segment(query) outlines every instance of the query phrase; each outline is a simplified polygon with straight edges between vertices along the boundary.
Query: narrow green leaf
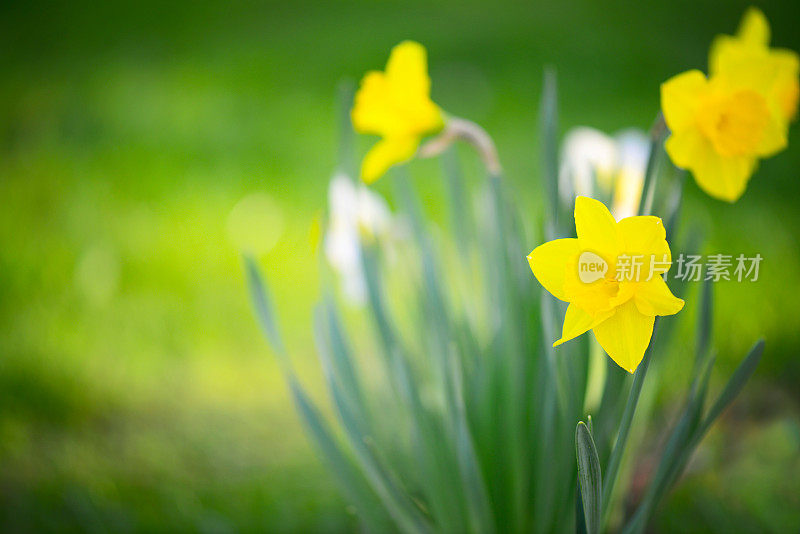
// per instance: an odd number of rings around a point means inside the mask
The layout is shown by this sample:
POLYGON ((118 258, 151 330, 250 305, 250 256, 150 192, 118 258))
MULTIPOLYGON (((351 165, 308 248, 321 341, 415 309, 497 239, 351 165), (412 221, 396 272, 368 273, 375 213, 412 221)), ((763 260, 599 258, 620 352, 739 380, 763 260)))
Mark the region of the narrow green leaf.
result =
POLYGON ((610 509, 612 495, 628 436, 635 412, 652 353, 659 317, 655 318, 654 329, 650 343, 643 358, 634 374, 634 378, 619 428, 617 439, 612 450, 606 472, 606 481, 603 491, 603 524, 607 519, 610 509))
POLYGON ((325 334, 324 325, 317 323, 315 327, 315 339, 326 380, 342 426, 367 480, 401 530, 408 533, 431 532, 432 528, 427 519, 418 508, 416 504, 401 487, 395 476, 376 455, 374 450, 367 445, 371 438, 366 433, 366 424, 356 413, 353 403, 342 390, 334 375, 333 370, 330 341, 325 334))
POLYGON ((262 330, 268 342, 279 357, 282 364, 284 365, 288 364, 288 358, 284 344, 279 331, 269 295, 267 284, 262 277, 255 259, 251 256, 245 255, 244 260, 246 275, 251 299, 262 330))
POLYGON ((266 283, 261 276, 255 260, 249 256, 245 256, 244 260, 249 290, 259 323, 268 341, 278 356, 282 371, 290 387, 295 404, 308 431, 342 487, 347 497, 353 502, 359 514, 367 524, 380 531, 393 529, 383 506, 362 475, 338 444, 294 375, 274 317, 266 283))
POLYGON ((691 435, 701 411, 702 407, 697 398, 691 397, 680 419, 672 431, 661 455, 660 461, 655 474, 650 482, 634 517, 629 524, 629 528, 636 530, 645 526, 647 520, 655 507, 671 484, 670 480, 672 475, 679 465, 682 454, 690 445, 691 435))
POLYGON ((711 281, 706 279, 702 286, 702 292, 700 302, 700 312, 698 317, 697 336, 697 342, 694 369, 694 375, 698 376, 701 368, 709 352, 712 335, 713 323, 713 286, 711 281))
MULTIPOLYGON (((557 232, 559 220, 558 167, 558 124, 557 101, 557 84, 556 73, 551 67, 544 69, 542 94, 539 107, 539 132, 540 138, 543 184, 546 193, 549 225, 551 233, 557 232)), ((549 235, 548 239, 554 237, 549 235)))
POLYGON ((463 173, 461 169, 455 147, 451 147, 442 154, 441 158, 443 173, 446 177, 450 199, 449 206, 452 232, 455 236, 459 252, 466 257, 469 253, 469 245, 474 232, 474 223, 469 201, 469 196, 465 186, 463 173))
POLYGON ((660 158, 662 151, 664 139, 666 135, 666 128, 662 114, 660 111, 655 120, 650 133, 651 137, 650 150, 646 167, 645 176, 639 206, 638 215, 648 215, 651 213, 653 200, 657 183, 660 158))
POLYGON ((362 251, 362 259, 371 310, 386 359, 387 371, 402 407, 409 413, 412 425, 411 440, 416 463, 421 477, 420 482, 432 515, 436 518, 437 528, 444 530, 456 530, 464 516, 452 503, 457 493, 452 491, 452 480, 458 476, 452 453, 448 447, 449 441, 444 438, 442 429, 426 411, 422 404, 415 377, 411 369, 407 348, 402 345, 385 301, 384 291, 377 261, 377 250, 372 247, 365 247, 362 251))
POLYGON ((676 181, 668 203, 666 222, 666 239, 668 243, 672 243, 673 238, 677 235, 682 208, 683 200, 683 191, 686 180, 686 171, 681 169, 673 168, 677 175, 676 181))
POLYGON ((455 434, 456 450, 461 476, 468 505, 468 511, 474 532, 490 533, 495 531, 493 513, 474 447, 474 442, 468 424, 462 384, 462 372, 458 356, 451 347, 450 356, 450 364, 453 401, 455 408, 455 434))
POLYGON ((593 438, 586 424, 581 422, 577 425, 575 437, 578 472, 578 478, 585 521, 586 531, 590 534, 596 534, 600 531, 602 496, 602 484, 599 460, 593 438))
POLYGON ((377 532, 391 532, 395 530, 392 522, 379 498, 371 488, 357 466, 341 447, 302 388, 293 377, 289 377, 289 384, 293 399, 301 419, 314 442, 347 498, 355 508, 358 515, 370 530, 377 532))
POLYGON ((740 364, 727 384, 715 402, 712 406, 698 430, 700 438, 706 432, 711 425, 736 397, 752 374, 760 360, 764 347, 764 340, 759 340, 752 348, 748 354, 740 364))
MULTIPOLYGON (((325 299, 321 309, 315 310, 315 316, 325 314, 325 323, 327 327, 330 344, 332 351, 334 370, 343 390, 345 391, 366 418, 366 403, 359 378, 356 371, 352 356, 352 351, 348 345, 345 333, 338 313, 332 299, 329 295, 325 299)), ((322 321, 322 317, 318 317, 318 321, 322 321)))
POLYGON ((580 489, 575 492, 575 520, 576 526, 575 530, 576 534, 586 534, 587 532, 585 517, 580 489))
POLYGON ((640 532, 644 530, 647 521, 655 506, 679 477, 694 450, 715 420, 733 400, 752 374, 762 354, 764 343, 761 339, 754 346, 742 362, 702 422, 698 422, 702 414, 702 405, 714 360, 713 355, 699 380, 699 390, 692 394, 689 405, 674 432, 663 455, 661 464, 641 505, 623 532, 627 534, 640 532))

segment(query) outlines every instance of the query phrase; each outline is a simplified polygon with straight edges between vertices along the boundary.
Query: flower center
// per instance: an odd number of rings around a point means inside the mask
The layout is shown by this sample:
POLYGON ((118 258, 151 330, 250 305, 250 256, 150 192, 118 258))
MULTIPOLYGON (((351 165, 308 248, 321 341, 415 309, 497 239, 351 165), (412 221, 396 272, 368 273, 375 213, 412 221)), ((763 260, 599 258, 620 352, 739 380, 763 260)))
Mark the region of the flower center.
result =
POLYGON ((703 107, 698 119, 700 128, 707 138, 711 141, 718 153, 724 156, 751 155, 756 153, 759 144, 763 136, 769 120, 769 111, 763 97, 754 91, 743 90, 719 99, 703 107))

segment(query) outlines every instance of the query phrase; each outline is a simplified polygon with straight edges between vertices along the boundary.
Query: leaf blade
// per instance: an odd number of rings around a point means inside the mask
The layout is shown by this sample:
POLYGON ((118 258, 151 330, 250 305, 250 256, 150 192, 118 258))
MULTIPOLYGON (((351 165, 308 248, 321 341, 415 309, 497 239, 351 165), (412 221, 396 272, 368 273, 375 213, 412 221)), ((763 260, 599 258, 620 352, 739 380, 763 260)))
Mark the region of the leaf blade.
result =
POLYGON ((602 480, 599 459, 592 435, 585 423, 579 422, 576 428, 575 438, 579 485, 587 534, 597 534, 600 530, 602 498, 602 480))

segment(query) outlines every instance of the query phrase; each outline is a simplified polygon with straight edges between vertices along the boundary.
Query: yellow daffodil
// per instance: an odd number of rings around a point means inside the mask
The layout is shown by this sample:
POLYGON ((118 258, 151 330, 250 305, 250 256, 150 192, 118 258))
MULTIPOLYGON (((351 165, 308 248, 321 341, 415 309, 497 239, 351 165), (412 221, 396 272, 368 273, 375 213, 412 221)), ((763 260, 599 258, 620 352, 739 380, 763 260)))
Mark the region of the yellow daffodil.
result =
POLYGON ((800 60, 795 52, 784 49, 769 48, 770 38, 770 27, 765 15, 759 9, 751 7, 744 15, 736 36, 721 35, 717 37, 712 46, 709 59, 710 75, 723 74, 746 68, 748 64, 756 64, 766 71, 771 81, 770 96, 779 106, 784 118, 790 120, 796 117, 800 95, 800 60))
POLYGON ((691 170, 698 185, 713 197, 731 202, 740 198, 760 159, 771 156, 785 148, 787 143, 788 121, 796 112, 798 92, 798 56, 790 51, 769 49, 769 25, 761 12, 752 8, 745 16, 737 37, 719 36, 711 50, 711 75, 708 79, 701 71, 693 70, 676 76, 661 85, 661 102, 663 114, 671 133, 665 148, 676 166, 691 170))
POLYGON ((787 143, 787 125, 781 113, 767 98, 767 83, 759 84, 755 69, 716 75, 709 79, 700 71, 694 70, 675 76, 661 86, 661 101, 663 114, 671 133, 665 147, 675 166, 691 170, 698 185, 712 197, 732 202, 740 198, 760 158, 771 156, 783 149, 787 143))
POLYGON ((381 177, 392 166, 409 160, 414 156, 423 136, 439 132, 444 126, 443 112, 430 100, 430 81, 427 71, 426 49, 417 42, 404 41, 393 48, 384 72, 372 71, 365 74, 355 98, 355 104, 351 114, 354 127, 358 132, 378 135, 383 138, 369 150, 362 163, 360 176, 364 182, 371 183, 381 177))
POLYGON ((599 343, 610 357, 625 370, 632 373, 641 361, 652 335, 655 316, 672 315, 681 310, 685 302, 671 293, 662 276, 671 266, 671 255, 661 218, 651 216, 635 216, 616 221, 602 202, 580 195, 576 200, 574 212, 577 238, 556 239, 539 246, 527 258, 537 280, 558 299, 568 302, 561 338, 554 343, 555 347, 592 329, 599 343))

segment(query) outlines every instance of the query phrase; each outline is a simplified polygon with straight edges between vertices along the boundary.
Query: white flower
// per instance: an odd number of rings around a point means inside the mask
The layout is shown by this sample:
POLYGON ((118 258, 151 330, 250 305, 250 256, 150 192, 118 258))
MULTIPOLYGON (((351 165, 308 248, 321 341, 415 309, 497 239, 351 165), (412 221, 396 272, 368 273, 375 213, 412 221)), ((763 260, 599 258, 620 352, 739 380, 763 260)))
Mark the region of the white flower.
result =
POLYGON ((332 178, 329 187, 329 224, 324 241, 324 252, 327 260, 340 277, 343 292, 347 299, 356 304, 362 304, 366 297, 366 284, 362 267, 361 250, 362 239, 380 239, 388 235, 393 223, 388 205, 381 196, 343 174, 339 173, 332 178))
POLYGON ((595 181, 599 184, 610 184, 612 174, 616 166, 616 147, 613 139, 602 132, 588 127, 576 127, 569 131, 565 137, 561 150, 561 165, 559 171, 559 189, 562 194, 562 199, 567 203, 573 202, 576 196, 587 196, 591 197, 595 194, 595 181))
POLYGON ((590 127, 577 127, 568 132, 563 143, 561 153, 561 165, 559 171, 559 189, 564 203, 570 203, 579 195, 611 200, 611 212, 617 220, 633 215, 637 213, 649 150, 649 143, 647 135, 639 129, 628 129, 620 132, 613 137, 590 127))
POLYGON ((618 170, 611 211, 617 220, 628 217, 637 215, 640 202, 650 148, 650 142, 648 137, 643 131, 636 129, 629 129, 618 133, 615 137, 617 149, 617 164, 618 170))

